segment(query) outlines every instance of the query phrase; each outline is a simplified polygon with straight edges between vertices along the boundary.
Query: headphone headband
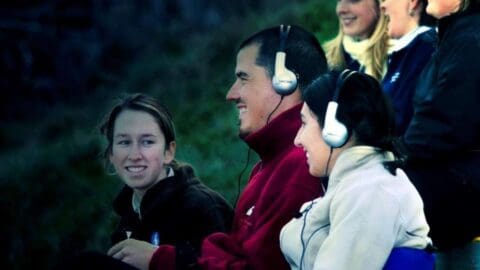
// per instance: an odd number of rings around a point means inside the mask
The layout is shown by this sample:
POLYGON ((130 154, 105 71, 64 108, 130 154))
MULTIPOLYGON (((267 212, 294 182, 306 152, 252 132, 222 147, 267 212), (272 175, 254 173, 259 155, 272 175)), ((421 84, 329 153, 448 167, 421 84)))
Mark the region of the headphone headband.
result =
POLYGON ((274 89, 279 95, 284 96, 292 94, 295 90, 297 86, 297 79, 295 74, 287 68, 285 64, 286 60, 286 43, 291 27, 290 25, 285 26, 282 24, 279 28, 280 33, 279 34, 279 49, 276 53, 275 57, 275 61, 274 74, 272 78, 272 84, 274 89))
POLYGON ((286 45, 286 41, 288 37, 291 27, 292 26, 288 25, 286 27, 282 24, 281 26, 280 24, 280 30, 279 28, 280 34, 280 44, 279 51, 281 52, 285 52, 286 45))
POLYGON ((346 69, 340 73, 337 79, 336 85, 333 97, 332 96, 332 101, 338 101, 339 96, 341 87, 343 87, 344 82, 352 75, 356 73, 356 71, 348 69, 346 69))

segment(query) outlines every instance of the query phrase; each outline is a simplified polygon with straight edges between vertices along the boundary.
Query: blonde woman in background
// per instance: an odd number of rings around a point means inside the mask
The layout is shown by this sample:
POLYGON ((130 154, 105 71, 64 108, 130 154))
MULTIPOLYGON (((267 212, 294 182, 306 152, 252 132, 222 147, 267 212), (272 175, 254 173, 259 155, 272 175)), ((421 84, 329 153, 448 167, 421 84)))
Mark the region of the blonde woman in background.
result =
POLYGON ((324 44, 327 58, 330 68, 335 69, 341 69, 348 68, 366 73, 381 81, 386 71, 386 62, 389 43, 389 39, 386 31, 387 27, 387 21, 384 15, 381 13, 379 0, 337 0, 336 13, 339 19, 339 31, 336 37, 324 44))

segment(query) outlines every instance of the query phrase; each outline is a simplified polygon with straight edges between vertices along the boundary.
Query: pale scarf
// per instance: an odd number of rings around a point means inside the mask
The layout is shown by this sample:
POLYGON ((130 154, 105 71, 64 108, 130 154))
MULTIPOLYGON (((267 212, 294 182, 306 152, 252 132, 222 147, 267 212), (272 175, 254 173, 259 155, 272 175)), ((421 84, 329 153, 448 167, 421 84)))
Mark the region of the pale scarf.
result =
MULTIPOLYGON (((356 60, 360 65, 360 70, 369 75, 373 75, 372 64, 373 59, 367 56, 366 52, 368 48, 374 45, 370 43, 370 39, 358 40, 352 37, 344 35, 342 43, 344 50, 350 55, 352 59, 356 60)), ((395 40, 389 38, 389 48, 393 48, 395 44, 395 40)), ((384 69, 382 73, 382 78, 386 74, 387 66, 388 65, 384 65, 384 69)))

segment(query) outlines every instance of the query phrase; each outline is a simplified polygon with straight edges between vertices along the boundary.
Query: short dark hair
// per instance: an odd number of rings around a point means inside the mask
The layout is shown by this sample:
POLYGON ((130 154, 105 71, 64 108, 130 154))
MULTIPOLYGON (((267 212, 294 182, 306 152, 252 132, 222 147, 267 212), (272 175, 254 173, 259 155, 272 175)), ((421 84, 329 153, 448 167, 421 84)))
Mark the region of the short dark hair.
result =
POLYGON ((321 127, 323 127, 326 110, 328 103, 332 99, 337 87, 339 87, 337 119, 346 126, 350 134, 354 134, 357 144, 361 144, 376 147, 384 151, 394 151, 393 146, 395 123, 395 115, 389 100, 384 93, 378 81, 372 77, 366 74, 358 72, 352 73, 341 85, 337 86, 339 71, 331 71, 331 72, 321 75, 306 88, 303 95, 304 100, 310 109, 316 116, 321 127))
MULTIPOLYGON (((314 35, 308 31, 298 26, 292 25, 285 44, 286 62, 286 67, 297 75, 298 83, 299 87, 302 91, 315 77, 326 72, 328 68, 324 51, 314 35)), ((254 34, 242 42, 238 51, 248 46, 256 44, 260 46, 256 61, 256 64, 265 68, 270 78, 273 78, 276 52, 280 49, 280 25, 262 30, 254 34)))
POLYGON ((167 108, 160 104, 159 101, 152 97, 145 94, 136 93, 127 95, 120 99, 106 116, 100 127, 101 134, 106 137, 108 144, 104 151, 103 156, 107 162, 112 150, 113 136, 115 121, 120 113, 126 110, 142 111, 151 115, 157 123, 165 138, 165 145, 167 148, 171 141, 175 141, 175 130, 173 120, 171 115, 167 108))

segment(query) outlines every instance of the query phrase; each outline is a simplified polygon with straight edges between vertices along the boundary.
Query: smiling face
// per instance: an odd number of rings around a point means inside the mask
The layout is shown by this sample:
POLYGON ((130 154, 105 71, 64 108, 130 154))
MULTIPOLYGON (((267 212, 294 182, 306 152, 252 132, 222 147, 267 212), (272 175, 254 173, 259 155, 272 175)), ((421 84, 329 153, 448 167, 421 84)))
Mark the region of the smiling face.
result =
POLYGON ((442 18, 456 12, 460 9, 462 2, 461 0, 428 0, 428 4, 426 8, 426 12, 434 17, 438 19, 442 18))
MULTIPOLYGON (((396 39, 400 38, 411 31, 418 26, 420 15, 416 14, 413 16, 409 14, 411 10, 413 10, 414 6, 419 4, 418 1, 412 0, 384 0, 381 5, 381 9, 388 18, 388 25, 387 27, 389 36, 396 39)), ((413 11, 419 13, 421 11, 413 11)))
POLYGON ((114 123, 112 151, 110 157, 110 161, 114 166, 117 173, 126 184, 137 192, 142 195, 151 187, 166 176, 166 165, 173 160, 175 152, 175 142, 171 142, 166 148, 165 142, 165 138, 153 116, 143 111, 125 110, 119 114, 114 123))
POLYGON ((376 0, 337 0, 336 11, 339 20, 340 26, 345 35, 360 39, 367 39, 373 32, 377 23, 379 15, 379 7, 376 0))
MULTIPOLYGON (((276 94, 272 86, 271 80, 265 68, 256 64, 259 47, 256 43, 245 47, 238 52, 236 66, 235 70, 236 80, 228 92, 226 96, 227 101, 231 101, 235 102, 239 115, 239 133, 242 138, 260 129, 266 125, 267 119, 280 99, 280 95, 276 94)), ((282 111, 277 109, 270 117, 271 120, 282 111)))
POLYGON ((318 122, 316 117, 312 112, 306 103, 304 103, 301 112, 302 124, 294 140, 295 146, 302 147, 306 155, 307 161, 309 168, 309 173, 314 176, 319 177, 325 176, 328 174, 335 163, 336 158, 338 154, 338 149, 334 149, 332 153, 331 152, 330 162, 328 161, 331 148, 324 141, 322 137, 322 130, 318 122), (326 168, 328 162, 328 170, 326 168))

